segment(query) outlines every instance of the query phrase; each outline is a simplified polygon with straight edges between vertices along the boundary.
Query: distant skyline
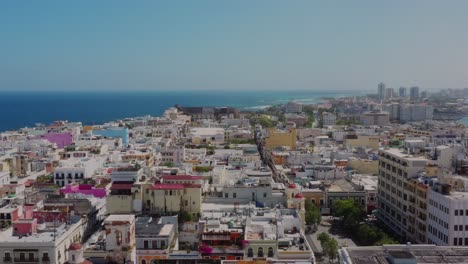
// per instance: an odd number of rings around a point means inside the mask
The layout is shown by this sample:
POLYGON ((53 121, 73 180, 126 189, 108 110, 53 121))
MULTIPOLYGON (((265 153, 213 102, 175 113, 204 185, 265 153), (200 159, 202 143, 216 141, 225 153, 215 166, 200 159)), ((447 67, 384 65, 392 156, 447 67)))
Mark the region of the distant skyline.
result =
POLYGON ((378 83, 382 82, 392 88, 419 86, 420 90, 468 87, 468 15, 468 1, 461 0, 441 1, 430 0, 398 1, 312 1, 308 0, 286 1, 269 0, 209 1, 126 1, 114 0, 52 1, 0 1, 0 91, 37 90, 226 90, 278 90, 282 89, 353 90, 376 91, 378 83))

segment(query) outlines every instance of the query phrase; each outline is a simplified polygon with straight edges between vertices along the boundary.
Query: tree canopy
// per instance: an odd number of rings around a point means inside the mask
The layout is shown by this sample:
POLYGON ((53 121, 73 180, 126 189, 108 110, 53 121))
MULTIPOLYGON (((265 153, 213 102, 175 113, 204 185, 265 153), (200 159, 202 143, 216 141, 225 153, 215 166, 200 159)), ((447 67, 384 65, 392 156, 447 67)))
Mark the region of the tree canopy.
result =
POLYGON ((358 203, 352 200, 339 200, 334 203, 334 215, 340 218, 342 226, 347 229, 351 229, 356 228, 363 219, 365 214, 358 203))
POLYGON ((324 232, 319 234, 317 238, 320 242, 322 249, 322 251, 323 255, 327 256, 330 260, 337 258, 338 254, 338 242, 327 233, 324 232))

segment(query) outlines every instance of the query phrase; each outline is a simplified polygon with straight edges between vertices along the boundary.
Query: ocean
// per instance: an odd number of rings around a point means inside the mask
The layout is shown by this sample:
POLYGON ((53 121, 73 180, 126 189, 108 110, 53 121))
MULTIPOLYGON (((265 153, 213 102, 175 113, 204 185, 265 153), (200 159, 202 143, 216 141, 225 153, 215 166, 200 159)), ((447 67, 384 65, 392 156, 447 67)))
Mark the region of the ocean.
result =
POLYGON ((20 92, 8 91, 0 92, 0 108, 3 112, 0 116, 0 131, 16 129, 33 126, 37 123, 48 124, 57 120, 80 121, 87 125, 98 124, 122 118, 148 115, 159 116, 168 108, 177 104, 185 106, 226 106, 244 109, 257 110, 273 105, 283 104, 289 101, 297 101, 305 104, 316 103, 323 97, 337 97, 357 95, 364 95, 368 92, 358 91, 244 91, 85 91, 76 91, 60 92, 44 91, 20 92))

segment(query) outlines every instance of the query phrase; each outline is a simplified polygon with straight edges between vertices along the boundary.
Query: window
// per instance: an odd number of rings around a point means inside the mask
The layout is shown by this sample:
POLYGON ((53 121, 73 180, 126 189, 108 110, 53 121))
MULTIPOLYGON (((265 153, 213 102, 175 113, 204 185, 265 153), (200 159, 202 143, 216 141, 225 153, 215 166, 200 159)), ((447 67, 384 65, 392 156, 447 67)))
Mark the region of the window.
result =
POLYGON ((268 250, 268 257, 270 257, 270 258, 274 256, 274 251, 272 247, 269 247, 268 250))
POLYGON ((30 261, 34 261, 34 253, 30 253, 28 254, 29 258, 30 261))
POLYGON ((233 198, 236 198, 236 193, 233 193, 233 198))
POLYGON ((464 212, 463 210, 460 210, 460 215, 463 216, 464 212))
POLYGON ((148 249, 148 242, 146 239, 144 242, 144 249, 148 249))
POLYGON ((457 215, 458 217, 458 210, 456 210, 454 212, 456 217, 457 215))
POLYGON ((468 238, 465 237, 464 240, 465 240, 464 243, 465 241, 464 245, 467 246, 468 244, 468 238))
POLYGON ((72 259, 72 261, 75 261, 75 255, 71 255, 72 259))
POLYGON ((463 225, 459 225, 459 231, 463 231, 463 225))
POLYGON ((265 192, 263 195, 264 199, 265 198, 267 197, 267 193, 265 192))
POLYGON ((228 198, 228 193, 225 193, 225 198, 228 198))
POLYGON ((263 249, 264 248, 260 247, 258 249, 258 255, 257 253, 258 257, 263 257, 264 256, 263 249))
POLYGON ((20 253, 20 261, 23 261, 24 263, 25 259, 25 253, 20 253))
POLYGON ((145 259, 144 258, 141 262, 141 264, 147 264, 145 259))
POLYGON ((251 258, 253 257, 253 249, 252 248, 248 248, 248 251, 247 256, 251 258))
POLYGON ((5 252, 4 255, 4 261, 11 261, 11 256, 9 252, 5 252))
POLYGON ((458 242, 457 238, 455 238, 453 239, 453 243, 456 247, 457 245, 457 240, 458 242))

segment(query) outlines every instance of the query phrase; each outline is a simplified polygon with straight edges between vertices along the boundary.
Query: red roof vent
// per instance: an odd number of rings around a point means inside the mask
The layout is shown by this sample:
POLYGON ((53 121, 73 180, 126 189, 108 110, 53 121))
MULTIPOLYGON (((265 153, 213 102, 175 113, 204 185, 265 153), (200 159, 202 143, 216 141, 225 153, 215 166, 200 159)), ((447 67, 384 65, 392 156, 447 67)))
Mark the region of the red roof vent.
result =
POLYGON ((72 243, 69 248, 70 251, 74 251, 79 250, 83 247, 82 246, 80 243, 72 243))
POLYGON ((299 193, 295 195, 295 198, 304 198, 304 196, 300 193, 299 193))

